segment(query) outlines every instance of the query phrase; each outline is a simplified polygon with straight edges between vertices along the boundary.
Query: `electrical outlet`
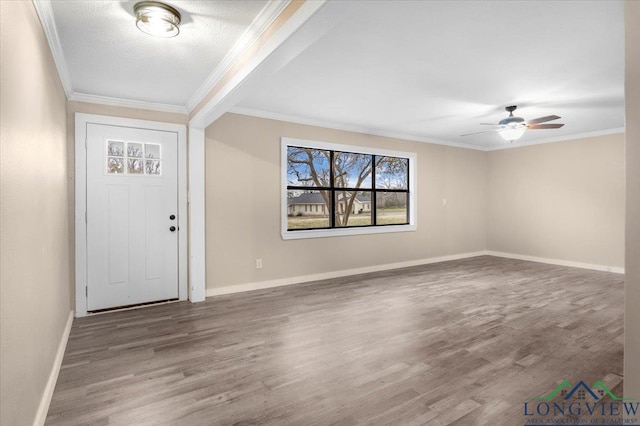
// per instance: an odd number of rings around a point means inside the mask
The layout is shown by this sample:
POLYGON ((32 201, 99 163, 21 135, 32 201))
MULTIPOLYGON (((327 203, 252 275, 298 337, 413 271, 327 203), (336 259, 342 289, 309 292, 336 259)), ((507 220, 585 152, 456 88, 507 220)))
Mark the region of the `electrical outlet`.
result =
POLYGON ((262 263, 262 259, 256 259, 256 269, 262 269, 263 264, 262 263))

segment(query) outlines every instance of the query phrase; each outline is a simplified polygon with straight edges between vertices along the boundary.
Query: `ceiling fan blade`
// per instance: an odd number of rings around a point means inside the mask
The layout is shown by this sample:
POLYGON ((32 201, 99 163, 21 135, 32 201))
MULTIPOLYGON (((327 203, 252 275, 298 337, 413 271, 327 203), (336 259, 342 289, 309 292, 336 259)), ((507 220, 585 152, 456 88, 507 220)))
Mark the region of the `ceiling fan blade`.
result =
POLYGON ((462 136, 467 136, 479 134, 486 133, 493 133, 497 131, 498 130, 489 130, 491 131, 486 131, 476 132, 467 134, 459 135, 462 136))
POLYGON ((554 115, 549 115, 551 116, 547 116, 534 119, 527 122, 529 124, 537 124, 554 120, 561 118, 561 117, 554 115))
POLYGON ((561 128, 565 124, 561 124, 557 123, 559 124, 541 124, 527 125, 527 129, 554 129, 561 128))

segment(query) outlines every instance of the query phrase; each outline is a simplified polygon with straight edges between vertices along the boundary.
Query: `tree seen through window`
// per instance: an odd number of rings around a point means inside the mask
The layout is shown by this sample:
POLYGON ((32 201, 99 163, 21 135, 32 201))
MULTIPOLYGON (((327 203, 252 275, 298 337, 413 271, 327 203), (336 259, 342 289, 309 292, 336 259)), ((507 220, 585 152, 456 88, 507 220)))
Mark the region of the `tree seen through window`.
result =
POLYGON ((303 147, 287 146, 287 213, 288 230, 409 224, 409 160, 405 158, 303 147))

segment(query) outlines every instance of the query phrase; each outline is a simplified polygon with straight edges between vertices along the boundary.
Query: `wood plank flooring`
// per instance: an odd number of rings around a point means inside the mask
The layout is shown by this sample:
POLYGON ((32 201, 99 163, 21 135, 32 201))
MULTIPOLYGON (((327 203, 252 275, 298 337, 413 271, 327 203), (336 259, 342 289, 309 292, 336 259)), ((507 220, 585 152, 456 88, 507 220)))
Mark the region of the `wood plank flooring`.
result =
POLYGON ((593 382, 601 379, 619 396, 622 392, 623 338, 623 275, 483 256, 475 258, 212 298, 198 305, 186 302, 75 319, 47 419, 46 425, 327 425, 383 424, 474 425, 523 425, 523 400, 549 393, 561 380, 593 382))

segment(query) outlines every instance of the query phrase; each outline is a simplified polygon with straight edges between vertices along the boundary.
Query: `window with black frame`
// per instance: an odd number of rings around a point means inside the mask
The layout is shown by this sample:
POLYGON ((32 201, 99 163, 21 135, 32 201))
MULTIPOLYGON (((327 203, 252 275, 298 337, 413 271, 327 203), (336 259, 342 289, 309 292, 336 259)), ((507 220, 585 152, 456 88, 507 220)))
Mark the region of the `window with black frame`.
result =
POLYGON ((409 225, 409 159, 398 157, 295 146, 287 146, 287 231, 301 230, 400 225, 409 225))

